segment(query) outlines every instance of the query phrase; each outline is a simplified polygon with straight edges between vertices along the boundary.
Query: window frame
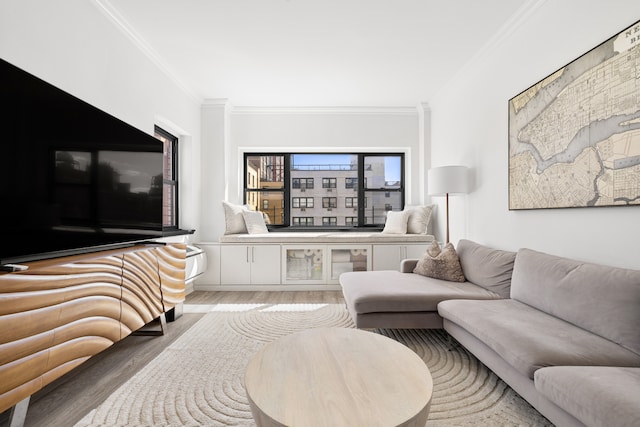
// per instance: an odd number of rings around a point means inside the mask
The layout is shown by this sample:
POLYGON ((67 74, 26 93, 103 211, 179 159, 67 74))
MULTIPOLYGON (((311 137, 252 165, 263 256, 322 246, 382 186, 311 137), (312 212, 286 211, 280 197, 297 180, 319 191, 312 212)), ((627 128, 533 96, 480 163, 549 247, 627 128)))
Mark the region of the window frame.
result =
POLYGON ((311 208, 314 208, 314 197, 301 196, 299 197, 291 197, 292 203, 291 209, 311 208), (300 202, 304 199, 304 205, 300 202), (296 204, 296 200, 297 202, 297 207, 296 204), (308 202, 311 201, 310 203, 308 202))
POLYGON ((358 208, 358 197, 345 197, 345 208, 356 209, 358 208))
MULTIPOLYGON (((247 203, 248 195, 252 192, 261 193, 265 191, 282 193, 282 224, 267 224, 269 230, 286 230, 295 231, 299 229, 308 230, 311 226, 316 230, 326 229, 346 231, 357 231, 361 229, 382 229, 384 224, 371 224, 366 217, 367 200, 370 193, 385 192, 399 193, 399 208, 403 210, 406 196, 405 173, 406 153, 402 151, 394 152, 389 151, 381 152, 284 152, 262 152, 257 150, 243 152, 243 203, 247 203), (292 169, 291 160, 294 155, 317 155, 350 155, 357 156, 357 175, 349 179, 345 178, 344 184, 345 188, 352 192, 348 196, 339 194, 342 190, 338 190, 338 178, 329 174, 319 174, 314 177, 307 176, 291 178, 292 169), (299 199, 304 197, 304 190, 315 190, 308 196, 318 198, 320 202, 325 197, 333 197, 330 192, 338 192, 337 199, 352 198, 356 206, 344 208, 354 210, 344 217, 357 218, 357 224, 352 226, 348 225, 340 226, 327 226, 315 225, 324 215, 317 213, 312 225, 308 224, 309 216, 300 217, 300 206, 294 208, 293 203, 292 190, 303 191, 302 195, 295 197, 299 199), (283 188, 257 188, 248 186, 247 177, 248 158, 263 157, 283 157, 283 188), (398 157, 400 162, 400 180, 397 187, 367 188, 367 179, 365 175, 365 160, 369 157, 398 157), (315 178, 322 180, 320 185, 316 190, 315 178), (304 217, 305 225, 299 225, 304 217), (351 179, 351 185, 346 184, 351 179)), ((342 204, 341 200, 336 200, 335 207, 325 207, 314 202, 314 208, 334 209, 342 204)))
POLYGON ((325 209, 333 209, 338 207, 338 203, 337 199, 339 199, 335 196, 322 196, 322 207, 325 209))
POLYGON ((179 145, 178 147, 179 138, 157 125, 154 125, 154 136, 158 139, 163 142, 163 165, 165 153, 164 145, 169 144, 171 148, 171 153, 170 166, 172 179, 168 179, 163 172, 163 231, 174 231, 179 230, 179 173, 178 167, 179 145), (166 226, 164 222, 164 211, 165 207, 164 192, 165 185, 172 187, 172 197, 170 209, 173 211, 173 215, 171 223, 166 226))
POLYGON ((333 227, 337 226, 337 217, 335 216, 323 216, 322 219, 322 225, 326 227, 333 227))
POLYGON ((292 182, 291 187, 293 189, 314 189, 314 178, 292 178, 292 182), (295 181, 298 181, 297 185, 295 185, 295 181), (304 180, 304 184, 303 186, 303 182, 304 180), (310 181, 310 186, 309 184, 310 181))
POLYGON ((325 189, 336 189, 337 187, 337 178, 335 177, 323 177, 322 180, 322 188, 325 189))

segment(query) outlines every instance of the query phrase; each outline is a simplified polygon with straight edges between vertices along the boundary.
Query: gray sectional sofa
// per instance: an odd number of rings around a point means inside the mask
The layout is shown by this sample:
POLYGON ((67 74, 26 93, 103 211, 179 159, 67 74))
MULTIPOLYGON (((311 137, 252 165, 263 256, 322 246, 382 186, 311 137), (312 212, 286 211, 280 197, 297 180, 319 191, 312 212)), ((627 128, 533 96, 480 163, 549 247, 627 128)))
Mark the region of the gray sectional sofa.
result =
POLYGON ((363 284, 355 286, 356 276, 345 276, 343 291, 348 308, 359 327, 395 328, 400 323, 416 328, 438 327, 432 310, 435 299, 437 312, 445 330, 551 421, 559 426, 587 425, 592 426, 640 426, 640 271, 609 267, 567 259, 522 248, 515 254, 488 248, 465 240, 458 243, 458 253, 465 275, 470 282, 446 285, 417 274, 382 272, 363 272, 356 278, 362 283, 373 283, 368 296, 363 284), (496 294, 491 298, 484 298, 481 291, 470 287, 470 283, 496 294), (429 321, 421 325, 414 313, 430 313, 429 321), (487 284, 492 277, 502 284, 501 293, 487 284), (417 297, 431 294, 431 298, 420 308, 417 297), (440 289, 460 286, 460 290, 445 295, 440 289), (505 296, 505 273, 510 272, 509 291, 505 296), (469 287, 480 293, 470 293, 473 298, 460 297, 469 287), (385 294, 391 295, 394 304, 379 302, 385 294), (506 261, 511 254, 514 259, 511 272, 506 261), (393 314, 399 318, 383 325, 393 314), (399 321, 406 316, 413 322, 399 321), (399 294, 406 297, 403 305, 399 294))

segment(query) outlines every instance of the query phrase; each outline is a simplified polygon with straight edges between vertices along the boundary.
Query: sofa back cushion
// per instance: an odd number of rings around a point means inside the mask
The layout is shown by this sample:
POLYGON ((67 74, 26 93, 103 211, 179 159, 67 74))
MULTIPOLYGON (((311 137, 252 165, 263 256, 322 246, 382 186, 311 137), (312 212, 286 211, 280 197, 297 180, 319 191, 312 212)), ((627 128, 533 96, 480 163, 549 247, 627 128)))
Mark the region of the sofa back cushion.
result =
POLYGON ((467 280, 477 285, 494 292, 504 298, 510 298, 510 293, 511 281, 516 253, 512 252, 494 249, 486 246, 481 245, 472 241, 463 239, 458 242, 457 252, 464 275, 467 280))
POLYGON ((520 249, 516 257, 511 286, 511 297, 515 299, 614 342, 640 355, 640 334, 638 330, 640 323, 640 271, 606 266, 578 261, 542 253, 527 249, 520 249))

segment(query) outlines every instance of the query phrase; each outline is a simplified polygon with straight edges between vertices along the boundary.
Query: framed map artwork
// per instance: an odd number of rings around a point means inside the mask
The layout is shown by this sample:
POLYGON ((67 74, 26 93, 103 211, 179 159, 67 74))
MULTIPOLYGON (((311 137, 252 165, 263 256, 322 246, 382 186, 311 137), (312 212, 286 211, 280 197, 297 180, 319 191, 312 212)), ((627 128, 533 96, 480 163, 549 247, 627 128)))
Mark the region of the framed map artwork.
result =
POLYGON ((640 205, 640 25, 639 21, 509 100, 509 210, 626 205, 640 205))

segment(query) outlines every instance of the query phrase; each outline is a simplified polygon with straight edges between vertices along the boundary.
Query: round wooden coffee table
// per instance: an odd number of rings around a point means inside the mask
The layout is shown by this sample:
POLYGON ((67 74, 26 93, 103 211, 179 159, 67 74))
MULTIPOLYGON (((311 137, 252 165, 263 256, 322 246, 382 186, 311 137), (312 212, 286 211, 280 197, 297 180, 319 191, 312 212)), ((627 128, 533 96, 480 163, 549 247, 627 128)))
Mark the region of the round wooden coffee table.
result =
POLYGON ((245 376, 245 386, 253 417, 258 426, 425 426, 432 394, 433 382, 429 371, 423 360, 407 347, 391 339, 372 332, 343 328, 320 328, 292 334, 266 345, 249 362, 245 376))

